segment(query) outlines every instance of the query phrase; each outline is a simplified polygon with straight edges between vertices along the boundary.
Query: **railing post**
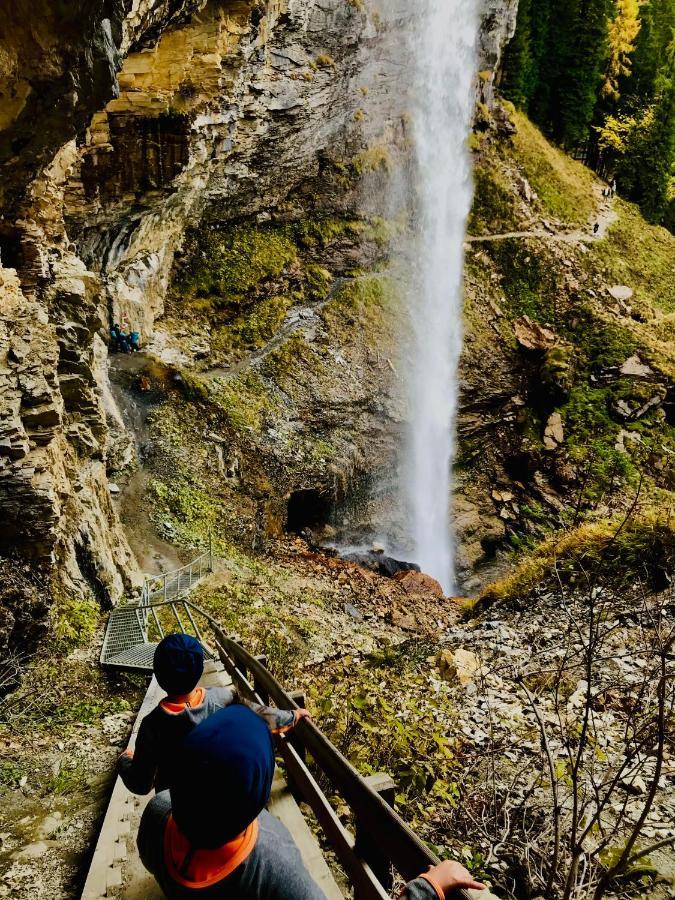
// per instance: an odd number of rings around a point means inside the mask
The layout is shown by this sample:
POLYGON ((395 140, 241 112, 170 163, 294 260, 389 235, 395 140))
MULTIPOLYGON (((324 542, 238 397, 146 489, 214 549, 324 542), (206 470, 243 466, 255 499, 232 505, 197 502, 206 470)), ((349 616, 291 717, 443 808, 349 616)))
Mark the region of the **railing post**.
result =
MULTIPOLYGON (((355 831, 355 851, 371 869, 386 892, 390 892, 393 886, 393 872, 390 858, 381 851, 372 837, 372 833, 357 817, 355 831)), ((394 780, 384 772, 366 777, 365 780, 369 788, 375 792, 393 809, 395 804, 395 796, 396 790, 394 780)), ((359 894, 355 891, 354 900, 359 900, 359 894)))
MULTIPOLYGON (((306 749, 304 745, 292 731, 286 737, 286 738, 297 754, 303 764, 306 764, 306 749)), ((305 708, 306 702, 304 691, 298 690, 288 692, 291 699, 301 708, 305 708)), ((292 777, 287 773, 289 788, 296 802, 302 802, 304 798, 301 792, 294 783, 292 777)))
POLYGON ((212 538, 212 533, 213 532, 209 531, 209 551, 208 549, 209 557, 209 571, 213 573, 213 561, 212 538))
MULTIPOLYGON (((254 690, 262 700, 263 704, 268 705, 269 701, 269 695, 265 688, 261 684, 254 674, 253 682, 254 690)), ((267 657, 264 655, 259 655, 254 658, 263 666, 267 668, 267 657)))
POLYGON ((168 574, 164 573, 163 580, 163 601, 166 602, 167 600, 167 575, 168 574))

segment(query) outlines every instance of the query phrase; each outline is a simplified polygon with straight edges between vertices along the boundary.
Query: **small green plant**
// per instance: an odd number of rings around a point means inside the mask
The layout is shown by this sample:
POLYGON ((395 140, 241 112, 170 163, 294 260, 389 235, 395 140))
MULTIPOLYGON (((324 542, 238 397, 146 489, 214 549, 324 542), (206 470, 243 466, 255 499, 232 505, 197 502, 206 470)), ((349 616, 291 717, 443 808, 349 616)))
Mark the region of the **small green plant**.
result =
POLYGON ((84 644, 91 638, 98 624, 100 617, 100 608, 95 599, 79 597, 73 594, 58 593, 51 611, 52 629, 55 641, 60 648, 65 651, 84 644))
POLYGON ((11 760, 2 760, 0 763, 0 787, 15 789, 19 786, 23 773, 19 766, 11 760))
POLYGON ((43 785, 43 793, 46 797, 50 795, 65 796, 74 793, 80 790, 86 789, 85 768, 83 762, 70 762, 61 766, 56 773, 51 776, 43 785))

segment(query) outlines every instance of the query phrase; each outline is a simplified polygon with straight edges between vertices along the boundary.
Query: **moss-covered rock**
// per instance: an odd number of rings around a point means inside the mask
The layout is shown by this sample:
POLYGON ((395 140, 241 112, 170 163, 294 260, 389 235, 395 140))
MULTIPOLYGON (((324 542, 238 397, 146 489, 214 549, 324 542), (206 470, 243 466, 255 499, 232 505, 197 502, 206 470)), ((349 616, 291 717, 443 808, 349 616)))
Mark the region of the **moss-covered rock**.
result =
POLYGON ((285 229, 269 227, 245 225, 221 230, 211 230, 192 236, 190 244, 191 252, 187 261, 183 263, 176 287, 179 291, 201 298, 218 307, 241 303, 251 290, 267 279, 277 277, 297 260, 297 247, 285 229))
POLYGON ((574 357, 573 349, 569 346, 557 345, 546 351, 540 367, 540 371, 542 399, 549 407, 557 407, 568 399, 573 385, 574 377, 573 365, 574 357))

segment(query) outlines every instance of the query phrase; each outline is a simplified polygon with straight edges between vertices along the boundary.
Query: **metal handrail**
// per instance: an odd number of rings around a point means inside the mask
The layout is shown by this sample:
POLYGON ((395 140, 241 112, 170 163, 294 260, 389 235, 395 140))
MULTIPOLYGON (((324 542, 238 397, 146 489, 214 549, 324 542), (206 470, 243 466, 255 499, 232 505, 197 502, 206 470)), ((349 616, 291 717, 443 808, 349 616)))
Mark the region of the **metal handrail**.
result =
POLYGON ((169 595, 173 593, 174 600, 188 593, 194 584, 200 580, 204 570, 213 572, 213 556, 211 536, 209 534, 209 549, 188 563, 172 571, 158 575, 146 576, 142 590, 140 603, 141 607, 147 607, 151 604, 153 597, 162 596, 165 602, 169 600, 169 595), (181 586, 182 575, 188 573, 187 585, 181 586))
MULTIPOLYGON (((439 862, 437 857, 396 812, 366 781, 343 755, 311 720, 302 719, 290 735, 281 737, 281 748, 289 775, 312 807, 329 840, 356 888, 359 897, 382 898, 389 896, 375 877, 367 862, 358 858, 352 837, 342 825, 305 764, 303 759, 305 750, 350 807, 361 830, 367 832, 369 842, 375 845, 380 856, 387 859, 407 882, 439 862)), ((196 632, 200 638, 192 612, 203 618, 213 630, 217 650, 222 662, 239 687, 252 699, 266 703, 270 700, 281 709, 298 709, 297 703, 260 660, 248 652, 235 640, 225 635, 219 623, 208 613, 188 599, 150 604, 150 610, 156 618, 156 609, 179 602, 185 609, 196 632)), ((453 897, 470 900, 471 895, 463 889, 453 892, 453 897)))

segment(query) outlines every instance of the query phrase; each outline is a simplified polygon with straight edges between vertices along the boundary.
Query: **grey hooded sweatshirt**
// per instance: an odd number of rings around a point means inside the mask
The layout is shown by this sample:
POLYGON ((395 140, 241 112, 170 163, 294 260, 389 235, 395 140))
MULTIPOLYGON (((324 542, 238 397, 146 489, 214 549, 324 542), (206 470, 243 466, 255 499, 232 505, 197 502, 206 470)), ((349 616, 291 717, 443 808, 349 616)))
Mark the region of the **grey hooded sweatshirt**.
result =
MULTIPOLYGON (((168 900, 244 900, 326 900, 325 896, 312 879, 304 865, 297 847, 285 826, 267 811, 263 810, 258 819, 258 837, 254 848, 242 863, 231 873, 216 883, 206 887, 196 885, 192 888, 178 883, 168 873, 164 855, 164 835, 171 809, 170 793, 163 790, 148 804, 142 818, 137 841, 140 857, 146 869, 152 873, 168 900)), ((409 883, 400 896, 400 900, 445 900, 430 882, 421 877, 409 883)))

